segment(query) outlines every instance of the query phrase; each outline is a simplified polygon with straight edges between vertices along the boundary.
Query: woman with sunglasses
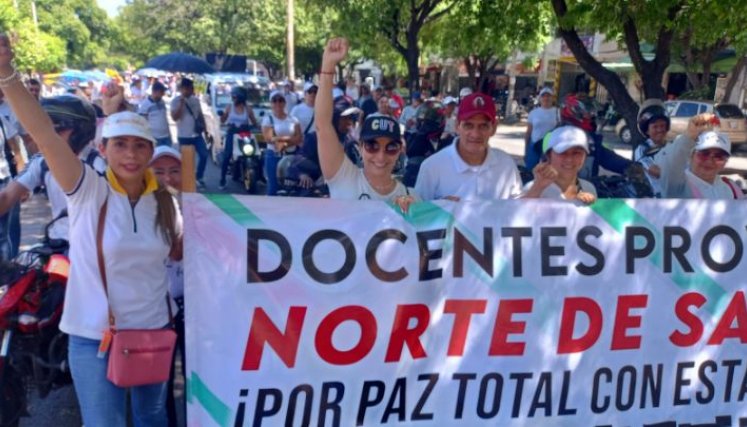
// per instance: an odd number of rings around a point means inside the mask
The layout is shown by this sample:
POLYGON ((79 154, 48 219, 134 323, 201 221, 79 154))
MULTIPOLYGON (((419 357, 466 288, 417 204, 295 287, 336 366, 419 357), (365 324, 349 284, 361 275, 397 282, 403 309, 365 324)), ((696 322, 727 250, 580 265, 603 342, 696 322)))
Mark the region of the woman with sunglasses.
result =
POLYGON ((695 116, 690 119, 686 133, 678 136, 673 143, 666 145, 654 156, 654 162, 660 167, 661 173, 660 181, 663 198, 729 199, 740 199, 745 197, 739 186, 727 178, 719 175, 724 170, 731 153, 731 144, 727 136, 712 130, 715 115, 708 113, 695 116))
POLYGON ((346 156, 332 124, 332 114, 333 110, 332 95, 333 78, 337 64, 346 57, 348 50, 347 39, 337 38, 329 40, 323 55, 319 89, 315 109, 319 156, 322 173, 329 187, 331 197, 337 199, 360 200, 370 199, 394 202, 405 212, 415 199, 413 193, 391 175, 403 148, 398 121, 389 116, 374 114, 366 118, 360 133, 360 144, 363 168, 359 170, 346 156))
POLYGON ((277 194, 278 187, 277 172, 277 166, 283 154, 289 153, 296 150, 296 147, 302 143, 302 134, 298 120, 294 117, 287 114, 285 108, 286 104, 286 100, 281 91, 275 91, 270 95, 271 107, 270 113, 264 116, 262 123, 262 134, 268 148, 265 152, 265 159, 264 170, 267 181, 267 195, 272 196, 277 194))

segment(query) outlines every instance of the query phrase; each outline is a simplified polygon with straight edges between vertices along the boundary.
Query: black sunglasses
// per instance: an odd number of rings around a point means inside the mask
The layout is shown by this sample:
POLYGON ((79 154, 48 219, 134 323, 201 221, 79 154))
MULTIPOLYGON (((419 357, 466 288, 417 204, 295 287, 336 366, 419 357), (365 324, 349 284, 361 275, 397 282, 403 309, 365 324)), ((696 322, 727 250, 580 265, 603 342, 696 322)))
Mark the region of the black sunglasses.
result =
MULTIPOLYGON (((363 147, 367 153, 371 154, 375 154, 381 150, 381 145, 377 141, 373 140, 363 140, 362 143, 363 147)), ((400 153, 401 149, 401 143, 393 141, 386 144, 383 149, 385 154, 390 155, 395 155, 400 153)))
POLYGON ((281 97, 277 97, 279 98, 274 98, 270 101, 273 103, 277 103, 280 102, 285 103, 285 99, 281 97))

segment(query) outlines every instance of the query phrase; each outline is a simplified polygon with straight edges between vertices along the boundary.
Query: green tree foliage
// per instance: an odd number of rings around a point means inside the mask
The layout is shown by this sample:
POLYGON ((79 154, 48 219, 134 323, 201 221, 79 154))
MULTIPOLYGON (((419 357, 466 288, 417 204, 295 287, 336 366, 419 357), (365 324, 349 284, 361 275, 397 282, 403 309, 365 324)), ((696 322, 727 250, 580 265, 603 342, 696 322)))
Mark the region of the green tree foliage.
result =
MULTIPOLYGON (((121 48, 142 63, 156 54, 179 51, 200 55, 208 53, 247 55, 262 62, 273 72, 280 72, 286 63, 286 17, 285 2, 274 0, 216 0, 209 2, 197 2, 189 0, 134 0, 123 8, 116 20, 119 31, 123 33, 121 48)), ((319 69, 325 34, 319 28, 325 28, 330 19, 319 8, 297 7, 295 18, 297 66, 302 73, 310 73, 319 69)))
POLYGON ((457 5, 467 0, 360 0, 353 2, 342 0, 315 0, 314 3, 338 12, 343 24, 335 28, 339 35, 346 36, 355 46, 360 39, 364 45, 382 39, 401 56, 407 68, 409 91, 419 88, 419 63, 422 47, 421 32, 445 16, 457 5))
POLYGON ((498 64, 507 60, 512 53, 518 50, 528 53, 538 53, 550 39, 553 21, 552 11, 548 3, 510 0, 501 0, 491 2, 473 1, 464 3, 434 26, 435 31, 427 36, 433 39, 439 56, 462 59, 475 88, 480 88, 492 69, 498 64))
POLYGON ((24 3, 20 4, 17 10, 11 0, 0 0, 0 31, 11 33, 15 40, 16 67, 25 72, 36 71, 45 72, 54 71, 64 66, 66 57, 65 44, 60 38, 40 30, 35 27, 30 15, 30 9, 24 14, 24 3))

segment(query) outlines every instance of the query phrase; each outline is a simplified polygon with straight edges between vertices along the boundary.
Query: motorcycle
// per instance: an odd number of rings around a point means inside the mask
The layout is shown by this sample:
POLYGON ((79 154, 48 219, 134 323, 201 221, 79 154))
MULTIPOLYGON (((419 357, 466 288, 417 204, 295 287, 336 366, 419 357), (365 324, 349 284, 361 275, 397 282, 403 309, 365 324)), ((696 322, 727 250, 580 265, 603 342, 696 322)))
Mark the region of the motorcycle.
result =
POLYGON ((0 361, 0 427, 17 426, 21 417, 27 415, 26 399, 30 387, 35 387, 40 397, 45 398, 54 386, 69 383, 70 379, 67 358, 67 335, 60 331, 58 326, 61 318, 70 263, 66 255, 68 245, 66 240, 48 238, 50 226, 66 215, 66 213, 56 218, 45 227, 44 239, 42 243, 19 255, 13 261, 0 264, 0 361))
POLYGON ((287 197, 298 197, 329 198, 329 189, 320 175, 309 188, 305 187, 301 185, 301 174, 311 175, 306 171, 304 162, 309 162, 299 154, 291 154, 283 157, 278 164, 277 171, 277 179, 279 186, 277 195, 287 197))
POLYGON ((262 160, 263 149, 248 126, 243 126, 236 129, 233 136, 234 140, 232 156, 233 166, 234 180, 242 182, 245 190, 251 194, 256 194, 258 180, 263 179, 263 158, 262 160))

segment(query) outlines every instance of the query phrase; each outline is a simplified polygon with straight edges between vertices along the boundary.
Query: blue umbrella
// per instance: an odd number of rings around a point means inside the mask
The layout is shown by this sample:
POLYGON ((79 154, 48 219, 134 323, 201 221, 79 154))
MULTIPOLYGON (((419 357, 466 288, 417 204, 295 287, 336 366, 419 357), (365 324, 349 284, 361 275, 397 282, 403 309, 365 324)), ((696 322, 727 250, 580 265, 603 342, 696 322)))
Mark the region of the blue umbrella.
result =
POLYGON ((168 54, 162 55, 153 58, 146 63, 143 68, 152 68, 164 71, 199 74, 206 74, 215 72, 213 67, 205 61, 195 56, 182 53, 172 53, 168 54))

